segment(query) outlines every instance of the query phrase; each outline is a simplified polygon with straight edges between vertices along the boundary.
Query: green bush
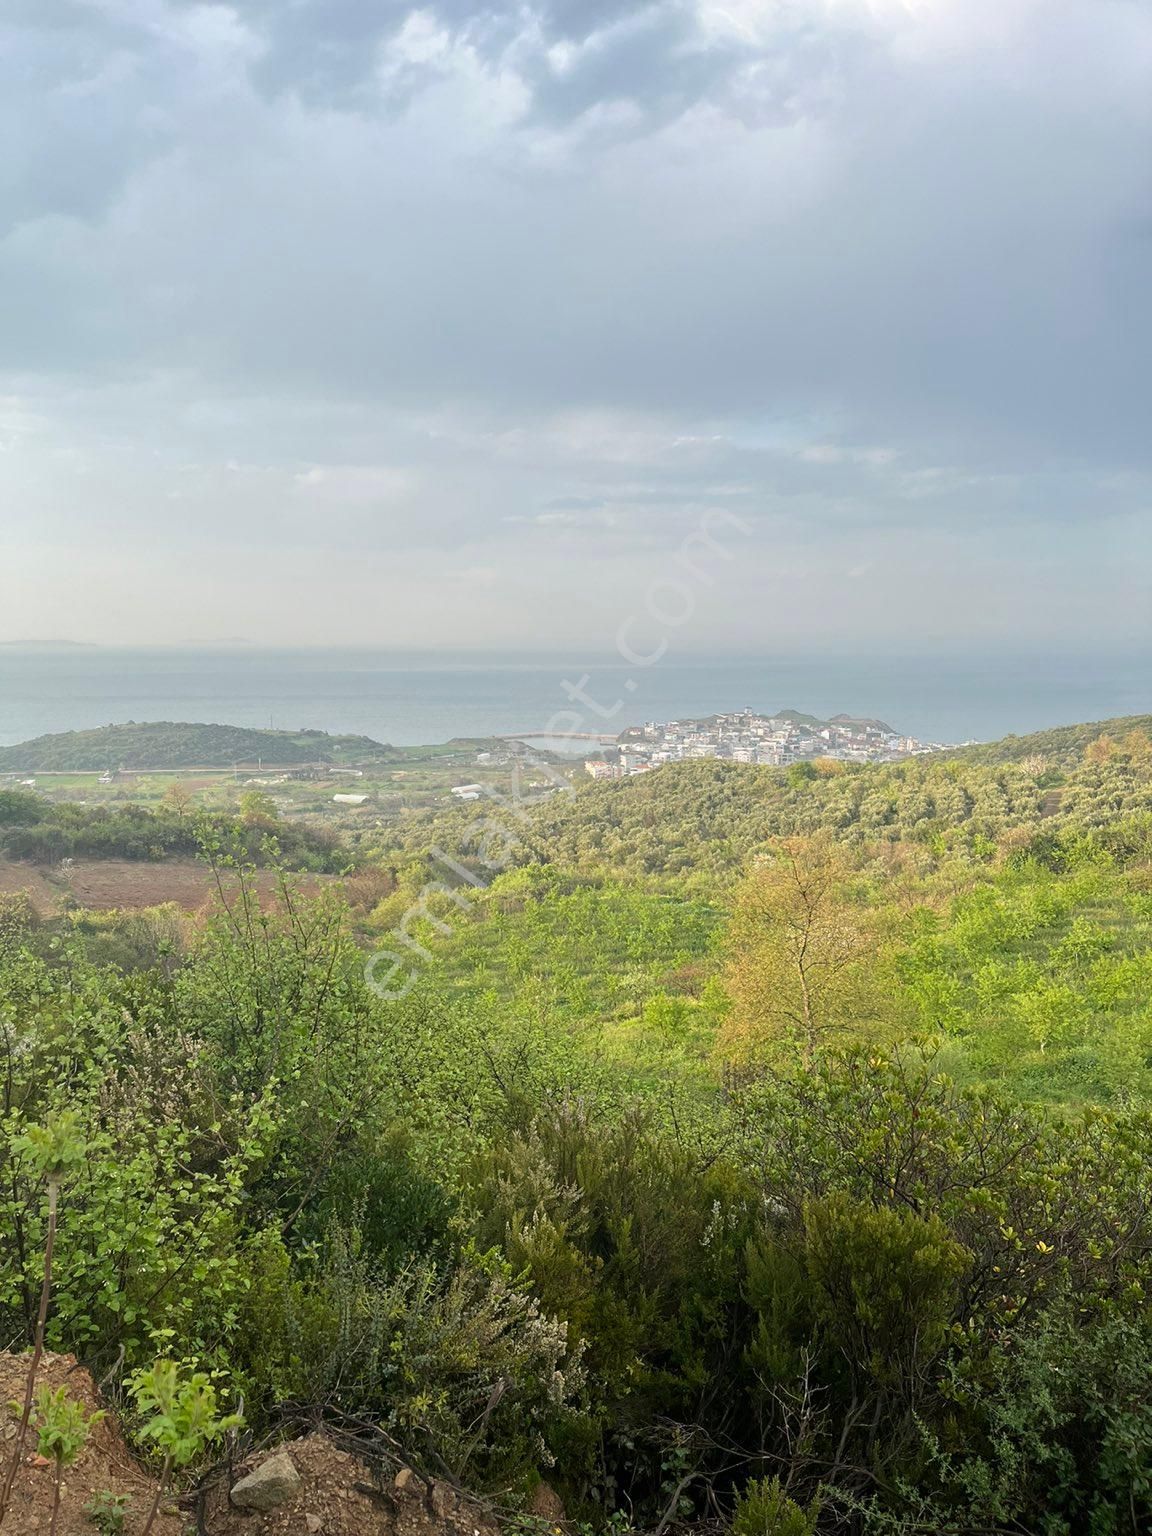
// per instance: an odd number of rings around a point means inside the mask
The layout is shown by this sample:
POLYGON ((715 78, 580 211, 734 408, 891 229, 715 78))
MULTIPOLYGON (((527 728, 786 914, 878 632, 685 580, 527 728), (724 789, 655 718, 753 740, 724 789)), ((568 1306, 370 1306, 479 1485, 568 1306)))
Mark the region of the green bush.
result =
POLYGON ((971 1255, 953 1239, 940 1217, 865 1205, 840 1193, 809 1201, 804 1208, 804 1253, 816 1329, 830 1352, 851 1363, 849 1370, 912 1400, 918 1383, 942 1348, 958 1308, 961 1280, 971 1263, 971 1255))
POLYGON ((314 1263, 301 1271, 278 1244, 266 1245, 243 1318, 238 1353, 243 1375, 257 1399, 290 1398, 380 1422, 427 1464, 499 1489, 527 1488, 538 1466, 551 1464, 551 1430, 568 1415, 583 1378, 577 1350, 569 1349, 563 1324, 545 1317, 536 1301, 511 1282, 506 1271, 467 1254, 447 1272, 424 1260, 390 1273, 362 1249, 359 1233, 333 1229, 314 1263))
POLYGON ((737 1498, 732 1523, 733 1536, 815 1536, 819 1514, 819 1505, 813 1502, 804 1509, 787 1495, 778 1477, 751 1481, 737 1498))

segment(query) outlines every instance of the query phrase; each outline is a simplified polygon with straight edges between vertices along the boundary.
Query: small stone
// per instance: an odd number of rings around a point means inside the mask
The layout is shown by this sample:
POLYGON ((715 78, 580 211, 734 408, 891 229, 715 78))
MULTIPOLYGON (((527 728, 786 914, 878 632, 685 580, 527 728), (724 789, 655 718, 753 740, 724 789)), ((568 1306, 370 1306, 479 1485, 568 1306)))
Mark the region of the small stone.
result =
POLYGON ((323 1530, 323 1523, 320 1517, 311 1513, 306 1513, 305 1518, 306 1527, 311 1536, 315 1536, 323 1530))
POLYGON ((404 1466, 399 1469, 394 1478, 393 1487, 397 1493, 412 1493, 416 1491, 413 1485, 415 1481, 415 1475, 410 1467, 404 1466))
POLYGON ((438 1518, 445 1519, 455 1512, 456 1504, 456 1499, 451 1487, 437 1481, 432 1487, 430 1497, 431 1512, 438 1518))
POLYGON ((301 1486, 301 1479, 288 1452, 282 1448, 269 1457, 250 1473, 235 1484, 231 1493, 232 1502, 240 1508, 266 1510, 275 1508, 291 1499, 301 1486))
POLYGON ((534 1491, 527 1509, 528 1514, 554 1524, 565 1521, 566 1513, 562 1500, 548 1482, 542 1480, 534 1491))

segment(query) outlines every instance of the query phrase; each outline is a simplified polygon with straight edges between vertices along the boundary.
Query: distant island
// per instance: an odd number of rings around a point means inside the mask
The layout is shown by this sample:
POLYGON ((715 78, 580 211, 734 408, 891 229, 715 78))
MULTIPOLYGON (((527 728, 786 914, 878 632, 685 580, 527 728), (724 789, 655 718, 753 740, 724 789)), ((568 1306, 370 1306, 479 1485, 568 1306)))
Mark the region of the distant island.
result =
POLYGON ((92 643, 59 638, 43 639, 20 638, 0 641, 0 648, 45 651, 69 651, 79 649, 97 649, 92 643))
POLYGON ((46 735, 0 750, 0 773, 133 771, 322 764, 356 766, 389 760, 395 749, 365 736, 329 734, 319 730, 287 731, 252 729, 216 724, 168 722, 141 723, 131 722, 82 731, 46 735))

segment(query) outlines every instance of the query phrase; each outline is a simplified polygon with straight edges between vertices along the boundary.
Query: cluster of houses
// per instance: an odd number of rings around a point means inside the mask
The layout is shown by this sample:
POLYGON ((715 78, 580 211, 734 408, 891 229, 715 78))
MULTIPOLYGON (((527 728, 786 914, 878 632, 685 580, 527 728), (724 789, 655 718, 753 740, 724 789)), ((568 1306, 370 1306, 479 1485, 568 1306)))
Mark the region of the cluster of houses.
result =
POLYGON ((825 722, 791 710, 767 717, 749 709, 719 714, 704 719, 647 723, 622 732, 615 752, 584 762, 587 773, 597 779, 621 778, 651 770, 668 762, 704 758, 723 758, 739 762, 777 766, 820 758, 860 762, 882 762, 944 750, 942 744, 928 743, 894 731, 882 721, 838 715, 825 722))

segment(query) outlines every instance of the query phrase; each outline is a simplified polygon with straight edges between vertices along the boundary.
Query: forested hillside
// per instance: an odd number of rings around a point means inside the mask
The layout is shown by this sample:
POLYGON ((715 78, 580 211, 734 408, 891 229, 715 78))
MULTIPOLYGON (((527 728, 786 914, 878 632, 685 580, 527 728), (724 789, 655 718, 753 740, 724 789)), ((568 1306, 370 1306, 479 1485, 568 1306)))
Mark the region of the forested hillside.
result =
MULTIPOLYGON (((1152 1216, 1152 742, 1138 721, 1039 738, 1019 762, 970 755, 859 769, 821 763, 786 772, 699 761, 522 805, 493 798, 366 829, 337 855, 361 866, 345 887, 308 896, 285 875, 277 900, 259 900, 248 865, 277 858, 258 814, 229 828, 164 810, 235 883, 212 915, 39 913, 26 901, 0 901, 0 1021, 6 1044, 0 1136, 0 1305, 9 1338, 33 1336, 46 1221, 30 1128, 72 1115, 87 1155, 63 1182, 48 1341, 119 1381, 163 1354, 209 1373, 223 1409, 239 1403, 257 1436, 284 1426, 285 1407, 401 1448, 408 1462, 523 1512, 546 1477, 577 1530, 848 1536, 1137 1533, 1152 1527, 1152 1216)), ((67 832, 66 808, 11 794, 0 799, 5 838, 67 832)), ((534 1536, 554 1527, 519 1512, 514 1529, 534 1536)))
POLYGON ((995 742, 959 749, 957 755, 971 761, 999 763, 1025 760, 1040 754, 1051 764, 1062 767, 1074 765, 1089 747, 1103 739, 1105 746, 1101 749, 1104 753, 1136 732, 1147 735, 1152 728, 1152 715, 1139 715, 1052 729, 1022 736, 1010 735, 995 742))
POLYGON ((364 736, 333 736, 321 731, 286 732, 215 725, 159 722, 138 724, 131 723, 43 736, 11 747, 0 747, 0 773, 166 769, 186 767, 231 767, 236 764, 295 765, 314 763, 346 763, 377 762, 387 757, 391 749, 364 736))
MULTIPOLYGON (((741 870, 749 856, 773 837, 823 832, 855 846, 908 843, 931 850, 980 848, 1022 828, 1051 835, 1102 830, 1120 818, 1152 810, 1151 717, 1136 717, 1099 726, 1075 727, 949 754, 878 766, 817 759, 787 768, 756 767, 713 759, 679 763, 619 781, 583 783, 574 794, 559 793, 516 809, 513 860, 643 875, 671 874, 690 882, 713 882, 741 870)), ((398 846, 415 852, 432 841, 468 846, 470 830, 485 819, 462 807, 427 820, 411 819, 398 846)))

